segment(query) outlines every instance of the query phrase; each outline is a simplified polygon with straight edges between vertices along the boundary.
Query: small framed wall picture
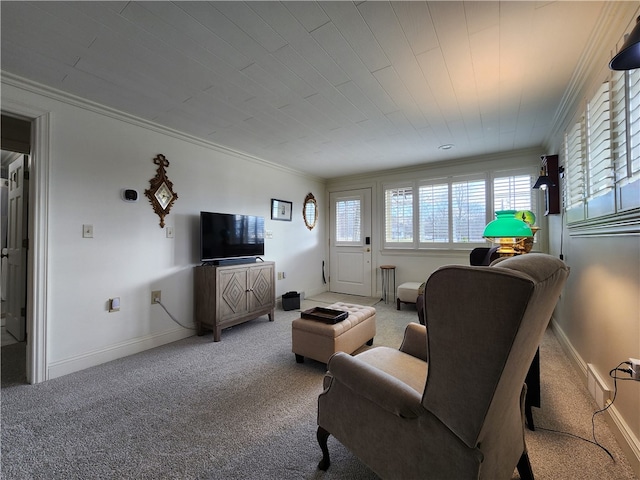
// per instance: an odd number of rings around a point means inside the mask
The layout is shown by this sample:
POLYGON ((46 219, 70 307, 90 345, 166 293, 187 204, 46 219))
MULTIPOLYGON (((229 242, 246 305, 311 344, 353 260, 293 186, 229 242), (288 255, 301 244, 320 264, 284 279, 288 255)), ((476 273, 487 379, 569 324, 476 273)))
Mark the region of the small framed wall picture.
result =
POLYGON ((271 220, 292 221, 292 202, 275 199, 271 199, 271 220))

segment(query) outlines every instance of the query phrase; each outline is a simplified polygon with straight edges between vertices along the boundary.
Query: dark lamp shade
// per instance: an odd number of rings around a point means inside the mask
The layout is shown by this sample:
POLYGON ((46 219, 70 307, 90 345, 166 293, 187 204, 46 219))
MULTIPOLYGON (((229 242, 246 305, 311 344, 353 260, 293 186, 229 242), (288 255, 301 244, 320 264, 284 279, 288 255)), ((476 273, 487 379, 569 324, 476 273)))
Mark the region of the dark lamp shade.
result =
POLYGON ((609 64, 610 69, 619 71, 640 68, 640 17, 638 17, 636 25, 625 41, 619 52, 612 59, 609 64))
POLYGON ((533 233, 529 225, 525 222, 517 218, 515 210, 496 211, 496 219, 489 223, 485 228, 483 235, 483 237, 488 239, 507 238, 512 238, 533 237, 533 233))
POLYGON ((548 175, 540 175, 533 187, 531 188, 536 189, 540 189, 540 188, 544 189, 548 187, 555 186, 555 184, 548 175))

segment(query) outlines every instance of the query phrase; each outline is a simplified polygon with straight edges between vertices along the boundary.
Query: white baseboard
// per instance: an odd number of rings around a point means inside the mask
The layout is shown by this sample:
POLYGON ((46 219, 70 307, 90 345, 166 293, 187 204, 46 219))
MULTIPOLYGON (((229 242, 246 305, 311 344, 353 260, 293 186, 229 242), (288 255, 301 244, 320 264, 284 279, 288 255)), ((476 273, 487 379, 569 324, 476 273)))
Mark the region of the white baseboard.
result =
POLYGON ((619 444, 621 445, 632 468, 636 476, 640 479, 640 440, 631 431, 628 425, 617 409, 614 403, 607 411, 609 414, 609 424, 613 431, 619 444))
POLYGON ((587 383, 587 375, 588 371, 587 362, 584 361, 575 349, 564 332, 552 317, 551 323, 551 327, 562 348, 576 368, 582 373, 582 379, 586 386, 587 383))
POLYGON ((55 378, 108 362, 114 360, 179 340, 193 335, 193 331, 190 331, 183 328, 173 330, 143 337, 130 341, 125 342, 55 362, 49 364, 47 370, 47 380, 55 378))
MULTIPOLYGON (((604 412, 609 426, 612 430, 618 443, 624 452, 628 461, 636 476, 640 478, 640 440, 635 435, 614 404, 604 412)), ((586 363, 575 349, 564 332, 553 318, 551 322, 551 327, 562 348, 569 359, 582 374, 581 379, 586 386, 588 385, 588 368, 586 363)))

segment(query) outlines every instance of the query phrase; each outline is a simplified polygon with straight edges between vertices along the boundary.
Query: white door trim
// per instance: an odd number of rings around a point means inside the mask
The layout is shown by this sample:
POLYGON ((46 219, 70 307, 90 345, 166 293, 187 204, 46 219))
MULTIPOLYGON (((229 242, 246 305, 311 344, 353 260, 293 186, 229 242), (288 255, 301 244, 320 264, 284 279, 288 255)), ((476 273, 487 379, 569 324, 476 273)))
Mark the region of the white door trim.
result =
POLYGON ((42 382, 48 379, 47 331, 48 241, 48 226, 51 113, 3 98, 2 105, 3 112, 20 116, 27 119, 32 119, 30 181, 29 202, 29 245, 27 266, 27 310, 26 314, 27 346, 26 373, 28 382, 33 384, 42 382))
POLYGON ((29 204, 31 214, 30 219, 30 243, 28 279, 27 314, 31 320, 30 349, 28 347, 27 370, 27 380, 31 383, 39 383, 48 379, 47 328, 48 244, 49 175, 50 161, 50 114, 47 113, 36 118, 32 125, 32 152, 31 184, 29 204))

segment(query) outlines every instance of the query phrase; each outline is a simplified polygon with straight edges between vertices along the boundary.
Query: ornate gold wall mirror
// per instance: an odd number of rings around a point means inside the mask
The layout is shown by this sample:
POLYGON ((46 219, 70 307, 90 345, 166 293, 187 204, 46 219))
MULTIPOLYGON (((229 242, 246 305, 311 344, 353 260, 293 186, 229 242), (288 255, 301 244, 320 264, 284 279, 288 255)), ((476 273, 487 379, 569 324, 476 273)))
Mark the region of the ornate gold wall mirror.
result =
POLYGON ((178 196, 173 190, 173 183, 167 178, 165 168, 169 166, 169 162, 164 155, 160 154, 153 159, 154 164, 158 165, 155 177, 150 180, 150 188, 145 190, 145 194, 148 198, 155 212, 160 218, 160 227, 164 228, 164 217, 168 215, 171 208, 178 196))
POLYGON ((312 193, 309 193, 306 197, 303 204, 303 218, 306 226, 310 231, 314 228, 317 222, 318 215, 317 204, 316 200, 312 193))

